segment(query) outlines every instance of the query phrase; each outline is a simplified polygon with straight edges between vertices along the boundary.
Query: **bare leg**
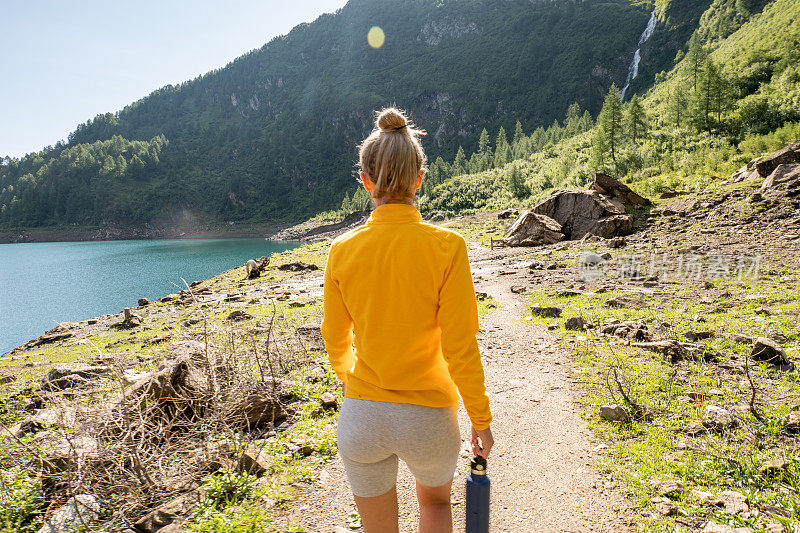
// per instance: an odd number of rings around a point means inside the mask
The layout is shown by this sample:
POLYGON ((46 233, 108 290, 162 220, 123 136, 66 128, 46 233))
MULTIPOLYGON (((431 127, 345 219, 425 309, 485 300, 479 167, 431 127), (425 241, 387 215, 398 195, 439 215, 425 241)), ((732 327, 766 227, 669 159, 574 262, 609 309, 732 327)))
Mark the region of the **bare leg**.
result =
POLYGON ((355 502, 362 520, 362 523, 365 533, 399 533, 398 518, 398 506, 396 485, 382 495, 374 497, 366 497, 354 496, 355 502))
POLYGON ((441 533, 453 531, 452 521, 451 498, 451 492, 452 478, 449 482, 438 487, 428 487, 417 482, 416 487, 420 510, 419 533, 441 533))

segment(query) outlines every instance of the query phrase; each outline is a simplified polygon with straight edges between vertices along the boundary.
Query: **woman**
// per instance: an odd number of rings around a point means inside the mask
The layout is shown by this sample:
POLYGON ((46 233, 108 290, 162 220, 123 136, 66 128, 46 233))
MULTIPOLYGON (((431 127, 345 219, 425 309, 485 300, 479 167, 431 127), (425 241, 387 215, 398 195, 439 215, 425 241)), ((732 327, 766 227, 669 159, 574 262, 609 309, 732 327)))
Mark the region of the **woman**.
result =
POLYGON ((337 443, 366 533, 398 532, 398 509, 396 487, 398 458, 403 460, 414 475, 420 508, 419 531, 426 533, 452 531, 450 492, 461 443, 457 417, 458 396, 462 398, 472 424, 472 451, 487 458, 494 441, 489 427, 491 416, 476 336, 478 329, 477 306, 464 237, 456 232, 423 222, 413 200, 424 176, 426 156, 417 137, 425 132, 415 129, 401 111, 391 107, 378 113, 375 129, 360 146, 361 183, 371 195, 376 206, 366 223, 336 238, 330 247, 324 279, 324 317, 321 328, 331 365, 342 383, 345 397, 338 420, 337 443))

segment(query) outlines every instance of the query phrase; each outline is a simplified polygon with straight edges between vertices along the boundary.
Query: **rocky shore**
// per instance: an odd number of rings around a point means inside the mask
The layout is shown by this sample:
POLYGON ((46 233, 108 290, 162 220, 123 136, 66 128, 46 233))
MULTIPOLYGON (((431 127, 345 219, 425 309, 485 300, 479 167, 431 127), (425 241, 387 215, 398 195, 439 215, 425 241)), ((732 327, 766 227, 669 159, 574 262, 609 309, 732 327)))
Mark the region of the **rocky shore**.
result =
POLYGON ((130 226, 74 227, 69 226, 15 229, 0 229, 0 244, 43 242, 101 241, 120 240, 178 239, 201 238, 264 238, 286 228, 286 224, 270 223, 258 224, 211 225, 191 226, 130 226))

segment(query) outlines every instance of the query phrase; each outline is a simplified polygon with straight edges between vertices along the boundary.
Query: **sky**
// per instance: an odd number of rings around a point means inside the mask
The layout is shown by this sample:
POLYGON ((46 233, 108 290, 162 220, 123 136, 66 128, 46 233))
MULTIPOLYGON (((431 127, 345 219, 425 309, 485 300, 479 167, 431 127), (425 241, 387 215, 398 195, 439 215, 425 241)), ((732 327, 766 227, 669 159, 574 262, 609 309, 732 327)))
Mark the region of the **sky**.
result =
POLYGON ((266 43, 274 37, 288 33, 296 24, 315 20, 320 14, 334 12, 345 4, 347 0, 227 0, 223 1, 201 0, 2 0, 3 20, 0 36, 0 156, 18 157, 64 140, 77 125, 101 113, 114 112, 168 84, 177 84, 225 65, 235 58, 266 43))

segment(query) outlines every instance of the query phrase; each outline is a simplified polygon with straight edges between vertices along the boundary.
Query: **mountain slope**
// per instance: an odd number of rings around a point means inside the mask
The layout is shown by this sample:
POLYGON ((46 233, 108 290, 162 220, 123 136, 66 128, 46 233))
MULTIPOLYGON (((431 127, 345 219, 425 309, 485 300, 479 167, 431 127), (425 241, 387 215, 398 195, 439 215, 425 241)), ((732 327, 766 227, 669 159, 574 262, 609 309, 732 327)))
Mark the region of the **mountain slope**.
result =
MULTIPOLYGON (((511 129, 519 119, 527 130, 560 118, 573 100, 596 114, 609 84, 623 82, 638 38, 648 19, 650 8, 623 0, 530 2, 515 0, 500 3, 487 0, 433 1, 352 0, 339 13, 324 15, 235 60, 226 67, 180 85, 165 87, 113 114, 101 115, 77 128, 66 146, 59 145, 18 160, 6 159, 0 167, 0 227, 16 227, 61 224, 103 224, 138 225, 188 212, 205 221, 296 221, 339 204, 345 191, 353 189, 352 175, 356 144, 370 131, 373 109, 395 103, 409 110, 416 121, 431 133, 424 143, 432 157, 454 155, 459 145, 472 150, 483 127, 511 129), (386 44, 378 50, 368 47, 365 34, 374 24, 386 30, 386 44), (160 139, 146 161, 135 160, 130 141, 153 142, 160 139), (97 145, 118 136, 112 144, 97 145)), ((688 38, 694 15, 689 13, 686 23, 674 27, 674 51, 688 38)), ((668 66, 645 58, 643 75, 668 66)))

